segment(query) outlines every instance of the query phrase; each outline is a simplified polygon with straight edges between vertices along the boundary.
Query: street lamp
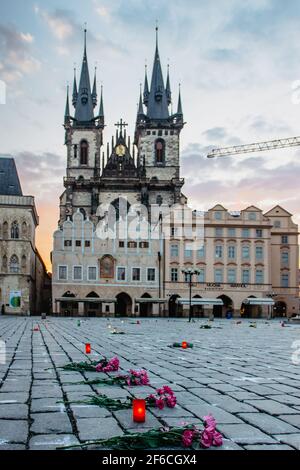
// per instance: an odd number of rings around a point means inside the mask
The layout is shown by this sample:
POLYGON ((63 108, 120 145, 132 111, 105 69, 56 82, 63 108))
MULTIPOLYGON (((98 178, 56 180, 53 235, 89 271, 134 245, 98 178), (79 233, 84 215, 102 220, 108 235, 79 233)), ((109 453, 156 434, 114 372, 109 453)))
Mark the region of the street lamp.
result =
POLYGON ((188 269, 183 269, 182 272, 186 277, 189 285, 189 322, 191 322, 192 316, 192 281, 193 275, 199 275, 201 270, 192 268, 186 268, 188 269))

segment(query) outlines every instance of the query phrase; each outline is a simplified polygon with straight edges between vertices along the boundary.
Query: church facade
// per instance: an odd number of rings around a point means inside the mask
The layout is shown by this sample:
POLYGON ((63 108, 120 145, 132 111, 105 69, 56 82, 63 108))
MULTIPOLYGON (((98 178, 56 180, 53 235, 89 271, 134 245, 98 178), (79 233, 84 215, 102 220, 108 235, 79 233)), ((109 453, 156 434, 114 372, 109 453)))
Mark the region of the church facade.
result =
MULTIPOLYGON (((200 217, 192 210, 188 230, 179 236, 175 213, 188 210, 187 200, 182 191, 184 182, 180 174, 180 136, 184 123, 180 91, 176 113, 171 113, 172 94, 169 73, 165 82, 163 77, 157 40, 150 86, 146 72, 144 88, 140 95, 135 134, 132 142, 126 132, 126 124, 121 119, 111 143, 104 144, 105 121, 102 89, 98 106, 96 75, 91 87, 85 39, 83 60, 79 84, 74 80, 72 99, 74 117, 70 113, 69 92, 67 98, 64 123, 67 154, 67 167, 63 193, 60 199, 60 215, 58 229, 54 234, 53 252, 52 301, 54 313, 62 315, 96 316, 111 315, 123 316, 188 315, 187 307, 179 301, 189 297, 189 284, 184 269, 198 268, 192 286, 194 298, 222 299, 222 306, 210 304, 216 316, 225 316, 229 309, 237 315, 248 312, 250 317, 264 315, 265 311, 260 308, 243 308, 246 298, 273 298, 282 304, 280 314, 290 315, 299 311, 298 292, 294 275, 298 268, 298 229, 287 212, 264 214, 258 208, 249 208, 237 216, 232 215, 220 205, 200 217), (273 218, 284 221, 281 229, 289 232, 278 244, 273 240, 282 233, 273 227, 273 218), (277 279, 279 299, 273 288, 272 261, 276 259, 277 279), (195 226, 202 220, 200 245, 195 226), (168 220, 168 236, 164 236, 163 217, 168 220), (284 255, 285 265, 280 262, 283 251, 290 256, 284 255)), ((200 304, 192 307, 195 315, 208 315, 200 304)))

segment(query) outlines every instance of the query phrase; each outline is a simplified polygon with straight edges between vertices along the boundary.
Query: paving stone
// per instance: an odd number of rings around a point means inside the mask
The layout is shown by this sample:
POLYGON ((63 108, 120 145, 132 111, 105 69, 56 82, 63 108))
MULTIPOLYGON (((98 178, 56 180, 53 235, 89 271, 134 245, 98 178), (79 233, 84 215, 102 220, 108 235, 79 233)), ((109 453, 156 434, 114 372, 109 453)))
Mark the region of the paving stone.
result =
POLYGON ((25 444, 10 444, 2 443, 2 441, 0 441, 0 451, 13 451, 26 450, 26 448, 25 444))
POLYGON ((28 425, 27 421, 23 420, 22 421, 18 420, 4 420, 0 419, 0 442, 4 440, 4 443, 26 443, 28 434, 28 425))
POLYGON ((29 418, 28 417, 28 406, 21 404, 3 404, 1 405, 0 406, 0 419, 10 419, 14 420, 17 419, 21 420, 29 418))
POLYGON ((248 445, 244 447, 246 450, 261 451, 281 451, 294 450, 290 446, 282 444, 275 444, 273 445, 248 445))
POLYGON ((282 415, 278 416, 278 418, 284 421, 285 421, 293 426, 297 427, 295 428, 300 428, 300 414, 291 414, 289 415, 282 415))
POLYGON ((135 429, 144 428, 148 429, 151 428, 158 428, 162 426, 161 422, 152 413, 153 410, 149 411, 147 411, 146 417, 146 421, 143 423, 136 423, 133 421, 132 414, 132 410, 120 410, 112 413, 114 414, 114 415, 123 428, 128 429, 135 429))
POLYGON ((229 424, 242 423, 243 421, 238 417, 233 414, 226 411, 218 407, 207 404, 202 404, 200 405, 185 405, 188 410, 190 411, 200 419, 202 420, 203 417, 212 414, 218 423, 229 424))
POLYGON ((272 415, 289 414, 297 414, 297 411, 291 407, 289 407, 276 401, 268 399, 263 399, 265 400, 252 400, 246 402, 258 409, 266 412, 272 415))
POLYGON ((37 413, 56 412, 61 412, 65 411, 65 405, 55 398, 43 398, 39 399, 33 399, 31 403, 31 413, 37 413))
POLYGON ((118 436, 124 434, 121 428, 118 424, 115 418, 108 417, 100 419, 96 418, 81 418, 76 420, 77 425, 79 433, 79 437, 81 441, 84 441, 100 439, 107 439, 111 437, 118 436))
POLYGON ((9 392, 5 393, 0 393, 0 405, 5 404, 14 403, 18 403, 23 404, 27 402, 29 398, 29 391, 28 393, 16 392, 9 392))
POLYGON ((218 430, 222 433, 228 438, 229 438, 234 442, 242 444, 261 444, 270 443, 274 444, 275 440, 255 427, 245 424, 221 424, 217 426, 218 430))
POLYGON ((297 428, 289 424, 284 421, 277 418, 264 413, 240 413, 239 415, 244 421, 257 427, 263 431, 269 434, 289 433, 293 433, 298 432, 297 428))
POLYGON ((36 413, 32 415, 33 420, 33 424, 31 426, 31 431, 35 434, 57 434, 63 433, 65 434, 72 433, 72 427, 69 419, 67 413, 58 413, 52 412, 54 413, 36 413))
POLYGON ((79 443, 78 439, 72 434, 66 435, 62 435, 64 434, 58 435, 53 434, 49 435, 40 435, 32 437, 29 442, 29 450, 39 450, 37 451, 45 450, 54 450, 61 447, 73 445, 78 445, 79 443))
POLYGON ((292 447, 297 450, 300 450, 300 433, 298 433, 296 434, 277 435, 274 436, 274 437, 281 442, 291 446, 292 447))
POLYGON ((98 418, 107 417, 111 416, 111 412, 104 408, 101 408, 97 406, 89 405, 75 404, 71 404, 70 406, 75 418, 98 418))

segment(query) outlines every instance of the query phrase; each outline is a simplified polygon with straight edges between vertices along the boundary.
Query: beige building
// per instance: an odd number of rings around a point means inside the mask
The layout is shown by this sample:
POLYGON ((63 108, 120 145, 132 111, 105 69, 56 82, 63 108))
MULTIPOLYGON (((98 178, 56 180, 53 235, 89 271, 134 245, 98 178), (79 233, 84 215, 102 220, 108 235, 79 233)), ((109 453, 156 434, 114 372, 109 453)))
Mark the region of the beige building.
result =
POLYGON ((182 273, 183 269, 193 268, 198 270, 192 285, 193 309, 194 315, 223 317, 230 312, 237 316, 260 317, 272 314, 280 316, 297 314, 299 310, 297 273, 299 265, 298 242, 298 228, 292 221, 291 215, 280 207, 276 207, 266 214, 256 207, 250 207, 238 213, 231 213, 219 204, 201 217, 200 232, 193 226, 199 217, 195 212, 190 225, 190 233, 181 234, 177 219, 171 218, 169 226, 171 238, 162 236, 165 223, 165 210, 174 207, 187 208, 187 199, 181 192, 184 182, 180 174, 180 136, 184 123, 180 93, 176 113, 172 115, 171 106, 172 98, 169 73, 164 83, 157 44, 150 87, 146 74, 143 94, 140 98, 133 147, 126 135, 126 124, 121 119, 117 126, 118 130, 110 145, 103 146, 105 122, 102 92, 98 113, 94 111, 97 105, 96 77, 91 89, 85 43, 79 87, 74 79, 72 102, 75 114, 71 117, 68 92, 65 114, 65 142, 67 150, 65 189, 60 198, 60 218, 57 230, 54 234, 52 292, 53 312, 60 315, 131 315, 148 316, 161 314, 179 316, 188 315, 190 287, 187 274, 182 273), (138 219, 138 229, 131 237, 129 226, 138 219), (265 302, 274 303, 274 307, 261 305, 265 302), (204 309, 201 302, 211 302, 204 309), (155 239, 152 233, 158 230, 158 235, 155 239), (145 219, 151 223, 145 228, 145 219))
POLYGON ((33 196, 23 196, 14 159, 9 157, 0 156, 0 310, 1 314, 18 314, 27 315, 40 313, 49 310, 50 302, 49 278, 44 264, 35 246, 35 231, 38 224, 38 217, 33 196))

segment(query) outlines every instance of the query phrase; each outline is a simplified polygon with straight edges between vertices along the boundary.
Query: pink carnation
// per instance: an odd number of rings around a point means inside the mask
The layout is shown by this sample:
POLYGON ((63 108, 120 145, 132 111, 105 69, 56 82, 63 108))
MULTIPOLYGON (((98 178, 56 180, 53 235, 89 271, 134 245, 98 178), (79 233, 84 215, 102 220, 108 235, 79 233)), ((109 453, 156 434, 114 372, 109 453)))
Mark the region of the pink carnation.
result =
POLYGON ((160 409, 161 411, 164 408, 165 404, 163 399, 161 398, 160 398, 156 400, 156 407, 160 409))
POLYGON ((174 393, 172 389, 168 386, 163 386, 163 389, 162 389, 164 393, 171 395, 174 395, 174 393))
POLYGON ((190 430, 186 430, 183 432, 182 439, 182 443, 184 447, 191 447, 192 443, 193 445, 194 435, 195 435, 194 431, 190 430))
POLYGON ((213 446, 218 447, 222 446, 223 442, 223 438, 221 434, 219 432, 215 432, 213 436, 213 446))
POLYGON ((200 442, 203 447, 205 448, 209 448, 212 446, 213 442, 213 433, 208 431, 206 429, 202 432, 200 442))
POLYGON ((169 408, 174 408, 176 406, 177 402, 177 400, 175 396, 168 396, 166 399, 166 403, 169 408))

